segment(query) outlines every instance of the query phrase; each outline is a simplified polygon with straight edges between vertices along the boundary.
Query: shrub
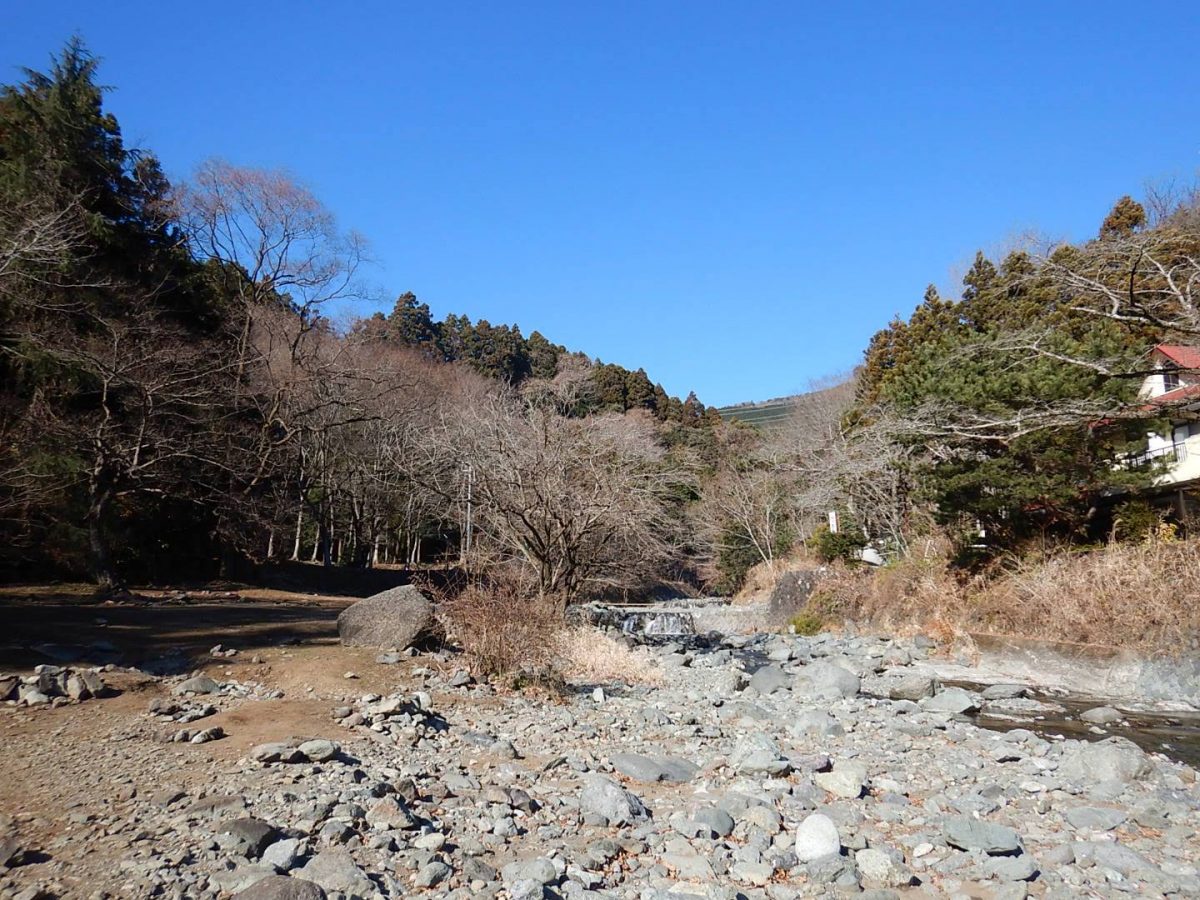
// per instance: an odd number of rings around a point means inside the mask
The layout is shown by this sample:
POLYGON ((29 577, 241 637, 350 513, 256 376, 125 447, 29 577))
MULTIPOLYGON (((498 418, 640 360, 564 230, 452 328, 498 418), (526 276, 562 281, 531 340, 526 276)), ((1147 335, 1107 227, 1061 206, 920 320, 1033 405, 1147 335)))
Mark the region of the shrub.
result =
POLYGON ((720 548, 717 553, 715 562, 717 574, 713 587, 719 594, 726 595, 735 593, 742 587, 751 568, 762 561, 761 556, 750 542, 731 528, 727 528, 722 534, 720 548))
POLYGON ((809 544, 821 559, 827 562, 838 560, 851 562, 860 560, 862 550, 867 544, 866 537, 859 528, 851 526, 835 533, 826 526, 820 526, 809 539, 809 544))
POLYGON ((953 550, 952 543, 941 535, 923 540, 907 554, 879 568, 846 565, 841 562, 833 564, 826 575, 815 586, 806 608, 819 611, 827 621, 840 619, 868 622, 877 627, 892 630, 922 630, 934 618, 956 619, 964 615, 964 591, 949 570, 948 559, 953 550))
POLYGON ((488 679, 505 679, 515 690, 533 686, 554 690, 562 686, 563 676, 594 682, 661 683, 661 672, 651 664, 651 658, 645 650, 631 648, 623 642, 591 626, 567 626, 561 598, 540 596, 529 581, 506 569, 490 579, 470 584, 455 597, 442 600, 441 609, 450 636, 460 645, 473 672, 488 679))
POLYGON ((797 635, 810 636, 820 633, 827 626, 824 617, 813 611, 805 609, 793 616, 788 623, 789 631, 797 635))
POLYGON ((460 644, 475 674, 490 678, 550 670, 554 661, 556 637, 564 626, 563 603, 558 597, 539 596, 527 582, 508 572, 486 581, 473 583, 456 596, 443 602, 442 610, 450 636, 460 644))
POLYGON ((1120 541, 1142 541, 1154 535, 1162 522, 1162 515, 1146 500, 1129 500, 1118 505, 1114 511, 1113 526, 1113 536, 1120 541))

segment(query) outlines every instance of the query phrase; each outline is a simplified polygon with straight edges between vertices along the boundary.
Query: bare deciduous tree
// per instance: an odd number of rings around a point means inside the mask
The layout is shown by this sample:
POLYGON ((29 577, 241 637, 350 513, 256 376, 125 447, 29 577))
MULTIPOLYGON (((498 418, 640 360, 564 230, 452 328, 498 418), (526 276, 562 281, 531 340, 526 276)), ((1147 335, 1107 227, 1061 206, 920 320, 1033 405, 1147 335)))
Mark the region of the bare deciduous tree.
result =
POLYGON ((669 496, 682 477, 666 465, 651 424, 643 416, 608 414, 581 419, 563 417, 547 405, 522 404, 507 395, 463 410, 444 433, 449 457, 457 455, 469 473, 479 532, 506 556, 522 561, 534 574, 540 593, 571 597, 587 585, 627 586, 643 581, 672 557, 674 524, 668 513, 669 496))
POLYGON ((73 381, 53 388, 74 393, 74 403, 49 400, 50 385, 33 398, 24 414, 25 444, 31 450, 4 479, 17 487, 26 501, 49 492, 58 493, 82 486, 86 502, 85 522, 97 581, 110 586, 118 582, 107 528, 113 503, 133 494, 211 501, 217 494, 219 477, 230 465, 220 433, 234 421, 225 386, 232 363, 213 345, 202 342, 162 316, 151 298, 127 295, 119 317, 93 312, 84 329, 67 329, 57 315, 38 315, 34 309, 24 318, 19 347, 32 358, 50 360, 73 381))
POLYGON ((296 332, 292 348, 295 353, 307 330, 318 323, 320 308, 334 301, 357 299, 361 292, 355 278, 365 255, 365 242, 357 233, 339 231, 332 213, 306 188, 282 171, 239 167, 220 160, 208 160, 198 168, 191 182, 178 189, 174 200, 194 255, 217 263, 223 294, 241 300, 243 314, 239 353, 239 375, 252 362, 251 328, 256 311, 284 302, 289 304, 303 327, 296 332))

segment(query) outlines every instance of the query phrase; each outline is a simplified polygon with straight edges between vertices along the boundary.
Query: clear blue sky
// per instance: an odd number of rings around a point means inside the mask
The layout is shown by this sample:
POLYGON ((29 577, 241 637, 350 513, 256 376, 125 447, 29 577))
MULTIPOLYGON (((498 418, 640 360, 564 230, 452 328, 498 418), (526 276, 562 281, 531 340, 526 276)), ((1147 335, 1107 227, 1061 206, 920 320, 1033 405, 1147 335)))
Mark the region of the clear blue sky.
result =
POLYGON ((873 331, 917 305, 927 282, 949 283, 975 252, 1029 228, 1072 238, 1090 236, 1115 198, 1163 176, 1193 177, 1199 164, 1200 18, 1195 2, 844 3, 576 2, 517 3, 93 2, 6 3, 0 40, 4 81, 15 79, 17 65, 40 66, 75 31, 104 59, 102 75, 128 140, 157 152, 176 178, 208 156, 291 170, 372 244, 380 308, 411 289, 440 317, 453 311, 539 330, 556 342, 648 373, 676 395, 693 389, 711 405, 802 391, 810 379, 854 366, 873 331))

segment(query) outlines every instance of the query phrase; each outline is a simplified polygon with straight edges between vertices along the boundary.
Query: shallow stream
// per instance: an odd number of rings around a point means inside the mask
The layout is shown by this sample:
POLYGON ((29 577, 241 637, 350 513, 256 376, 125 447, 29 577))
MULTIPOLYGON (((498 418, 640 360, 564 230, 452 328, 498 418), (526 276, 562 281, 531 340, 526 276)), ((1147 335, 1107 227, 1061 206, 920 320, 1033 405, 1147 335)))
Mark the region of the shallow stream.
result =
MULTIPOLYGON (((979 727, 1002 732, 1023 728, 1047 738, 1057 737, 1084 740, 1101 740, 1110 736, 1121 736, 1133 741, 1149 752, 1156 752, 1196 768, 1200 768, 1200 712, 1165 712, 1127 709, 1116 706, 1125 716, 1120 722, 1099 726, 1081 720, 1079 716, 1089 709, 1108 704, 1101 700, 1063 692, 1031 689, 1028 695, 1031 699, 1062 710, 1022 711, 1018 710, 992 711, 985 710, 972 717, 979 727)), ((946 681, 946 685, 982 692, 988 685, 965 681, 946 681)))

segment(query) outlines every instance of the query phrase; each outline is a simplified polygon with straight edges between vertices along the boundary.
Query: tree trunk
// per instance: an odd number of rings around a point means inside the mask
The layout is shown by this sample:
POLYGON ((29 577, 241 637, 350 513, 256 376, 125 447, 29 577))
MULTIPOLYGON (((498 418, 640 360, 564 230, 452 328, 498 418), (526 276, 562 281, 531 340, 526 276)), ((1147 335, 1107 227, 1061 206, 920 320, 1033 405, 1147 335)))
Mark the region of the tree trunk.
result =
POLYGON ((94 577, 100 587, 108 589, 119 587, 120 583, 112 563, 111 552, 103 521, 112 495, 107 488, 94 489, 87 515, 87 522, 94 577))
POLYGON ((298 508, 293 549, 291 556, 291 561, 298 561, 300 556, 302 537, 303 515, 303 502, 298 508))
POLYGON ((327 519, 322 518, 320 526, 320 534, 319 541, 321 552, 321 557, 322 565, 326 567, 332 566, 333 562, 332 556, 333 552, 333 539, 331 523, 327 519))

